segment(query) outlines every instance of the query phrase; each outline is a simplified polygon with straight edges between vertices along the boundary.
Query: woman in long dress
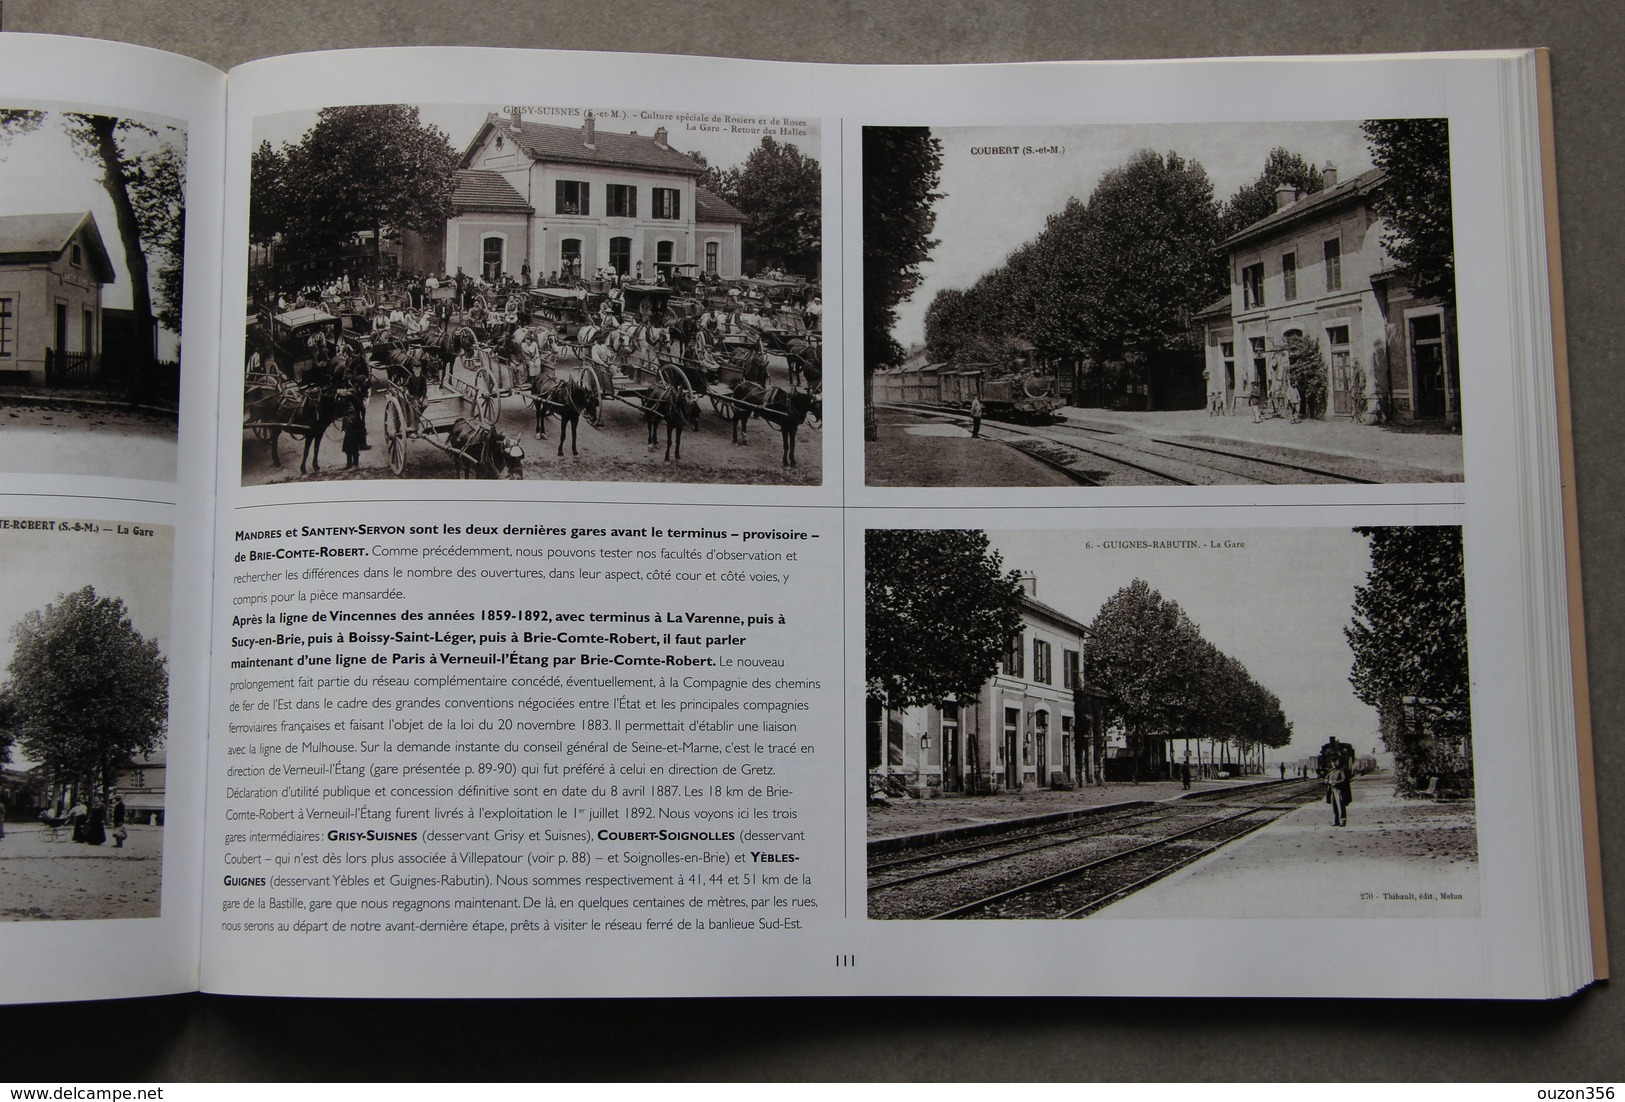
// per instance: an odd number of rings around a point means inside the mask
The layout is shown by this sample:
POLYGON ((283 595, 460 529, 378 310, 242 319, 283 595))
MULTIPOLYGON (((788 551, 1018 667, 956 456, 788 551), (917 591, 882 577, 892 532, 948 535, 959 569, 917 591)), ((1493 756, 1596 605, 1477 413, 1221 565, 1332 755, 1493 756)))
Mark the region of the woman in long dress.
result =
POLYGON ((85 828, 89 812, 83 800, 76 800, 67 813, 67 820, 71 828, 71 840, 76 843, 83 843, 85 839, 85 828))
POLYGON ((106 818, 106 808, 99 798, 92 801, 85 824, 85 840, 87 844, 98 846, 105 844, 106 840, 105 822, 106 818))

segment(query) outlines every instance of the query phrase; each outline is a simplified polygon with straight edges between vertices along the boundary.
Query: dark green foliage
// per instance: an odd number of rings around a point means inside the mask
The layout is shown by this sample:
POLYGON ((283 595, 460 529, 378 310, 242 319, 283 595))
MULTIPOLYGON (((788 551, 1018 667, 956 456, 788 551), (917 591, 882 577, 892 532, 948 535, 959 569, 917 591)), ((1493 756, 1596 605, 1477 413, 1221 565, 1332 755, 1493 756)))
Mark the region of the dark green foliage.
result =
POLYGON ((1303 196, 1321 191, 1324 185, 1320 170, 1295 153, 1278 146, 1270 152, 1261 175, 1253 182, 1237 190, 1224 205, 1220 218, 1220 237, 1224 239, 1267 217, 1277 209, 1276 188, 1282 184, 1289 184, 1303 196))
POLYGON ((1286 344, 1288 357, 1288 379, 1299 392, 1302 403, 1302 415, 1307 418, 1320 418, 1324 416, 1327 406, 1329 387, 1328 370, 1320 344, 1317 340, 1300 334, 1288 337, 1286 344))
POLYGON ((91 782, 105 792, 118 769, 133 756, 159 747, 168 721, 168 681, 166 662, 154 641, 144 638, 132 626, 122 599, 99 597, 89 585, 27 615, 12 629, 13 655, 7 670, 10 680, 4 692, 11 706, 11 727, 25 753, 58 777, 91 782))
POLYGON ((1344 630, 1354 657, 1350 678, 1357 698, 1377 709, 1384 743, 1394 755, 1402 786, 1425 787, 1429 775, 1467 771, 1471 716, 1461 528, 1446 526, 1355 528, 1370 540, 1371 565, 1364 585, 1356 588, 1352 622, 1344 630))
POLYGON ((737 207, 748 219, 743 229, 743 246, 746 259, 755 262, 758 268, 777 267, 815 279, 820 275, 822 171, 819 162, 791 144, 778 142, 766 135, 741 166, 721 171, 708 167, 700 182, 737 207))
POLYGON ((896 321, 896 306, 909 299, 921 281, 920 267, 938 243, 930 235, 937 221, 933 205, 940 197, 941 143, 924 127, 863 127, 863 154, 864 368, 866 380, 876 369, 900 364, 905 354, 890 333, 896 321))
POLYGON ((1165 599, 1145 581, 1137 578, 1108 599, 1094 619, 1086 658, 1089 680, 1113 695, 1107 711, 1121 726, 1136 751, 1151 737, 1227 740, 1241 752, 1256 745, 1281 746, 1290 741, 1292 728, 1273 693, 1257 683, 1238 660, 1220 651, 1201 635, 1199 628, 1175 602, 1165 599))
MULTIPOLYGON (((173 130, 163 135, 151 126, 111 116, 72 112, 60 115, 62 129, 82 158, 101 169, 100 181, 111 202, 132 285, 132 308, 138 324, 151 325, 145 320, 154 317, 170 331, 180 333, 182 300, 185 216, 186 140, 183 133, 173 130), (151 279, 149 261, 158 264, 156 287, 151 279)), ((44 111, 4 110, 0 112, 0 142, 38 129, 48 117, 44 111)))
POLYGON ((380 255, 383 234, 408 229, 428 233, 442 227, 450 214, 457 156, 441 129, 422 122, 417 107, 392 104, 330 107, 320 111, 317 122, 296 145, 287 145, 275 156, 262 144, 252 166, 254 186, 271 188, 267 196, 257 203, 251 196, 251 232, 264 240, 279 233, 290 250, 314 258, 340 253, 366 231, 374 233, 375 258, 380 255))
POLYGON ((979 357, 1010 339, 1023 339, 1048 353, 1089 359, 1095 372, 1108 372, 1126 382, 1142 382, 1145 363, 1164 354, 1194 351, 1193 315, 1225 289, 1225 262, 1216 249, 1220 226, 1210 183, 1200 163, 1145 150, 1102 178, 1086 204, 1075 198, 1049 217, 1039 236, 1017 248, 967 290, 942 290, 933 300, 926 317, 928 356, 934 361, 979 357))
POLYGON ((1385 224, 1383 244, 1402 272, 1414 294, 1439 299, 1448 307, 1454 307, 1455 291, 1449 132, 1447 118, 1370 120, 1362 124, 1375 166, 1387 170, 1387 181, 1374 203, 1385 224))
POLYGON ((867 533, 865 551, 866 693, 895 710, 974 696, 994 672, 1010 640, 1021 628, 1019 575, 1003 571, 1000 555, 990 550, 985 533, 972 530, 872 530, 867 533))

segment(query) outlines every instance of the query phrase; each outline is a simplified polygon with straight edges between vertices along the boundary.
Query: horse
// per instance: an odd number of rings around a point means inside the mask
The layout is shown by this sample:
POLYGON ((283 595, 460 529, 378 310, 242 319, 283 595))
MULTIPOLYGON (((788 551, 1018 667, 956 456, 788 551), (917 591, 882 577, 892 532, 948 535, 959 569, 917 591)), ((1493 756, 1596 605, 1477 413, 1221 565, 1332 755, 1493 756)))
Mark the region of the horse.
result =
POLYGON ((801 383, 814 392, 821 390, 822 374, 820 346, 797 337, 789 339, 783 353, 792 386, 801 383))
POLYGON ((494 479, 523 479, 522 462, 524 454, 517 441, 495 427, 460 417, 447 434, 447 448, 453 455, 459 478, 494 479))
POLYGON ((578 455, 579 422, 583 413, 588 414, 590 421, 596 425, 600 418, 601 399, 596 376, 589 372, 584 373, 589 382, 579 378, 561 380, 547 374, 538 374, 531 382, 532 400, 536 415, 536 437, 545 440, 545 421, 549 406, 557 411, 560 421, 558 456, 562 458, 566 435, 570 440, 572 455, 578 455))
POLYGON ((663 421, 667 427, 665 462, 673 462, 673 446, 675 437, 676 461, 680 462, 681 439, 686 423, 695 429, 699 427, 699 404, 692 391, 685 388, 665 383, 655 383, 646 393, 643 399, 643 411, 648 434, 647 447, 651 451, 658 446, 658 428, 663 421))
POLYGON ((732 395, 739 403, 732 423, 735 434, 734 443, 749 442, 745 431, 753 414, 779 429, 783 440, 783 467, 797 467, 795 455, 796 436, 800 425, 810 417, 816 423, 822 420, 822 397, 809 391, 783 389, 775 385, 764 385, 747 379, 735 384, 732 395))
POLYGON ((292 385, 268 392, 255 403, 252 418, 269 425, 268 436, 269 453, 273 465, 280 468, 279 440, 283 432, 304 443, 300 471, 301 475, 319 470, 319 445, 329 426, 343 414, 345 408, 338 395, 337 375, 299 385, 292 385))

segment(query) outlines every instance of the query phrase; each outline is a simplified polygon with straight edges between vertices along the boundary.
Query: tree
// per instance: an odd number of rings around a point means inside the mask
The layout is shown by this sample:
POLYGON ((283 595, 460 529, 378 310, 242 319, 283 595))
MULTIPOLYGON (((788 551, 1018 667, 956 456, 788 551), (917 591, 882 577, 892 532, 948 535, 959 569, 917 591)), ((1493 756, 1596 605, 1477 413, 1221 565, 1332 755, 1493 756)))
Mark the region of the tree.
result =
MULTIPOLYGON (((131 283, 132 309, 140 334, 139 347, 144 355, 152 346, 152 326, 155 316, 170 329, 179 333, 184 235, 185 138, 177 133, 163 139, 154 127, 118 117, 69 111, 61 116, 64 132, 80 155, 101 169, 100 183, 110 199, 131 283), (160 261, 159 293, 164 309, 155 315, 148 252, 160 261)), ((44 112, 11 110, 0 112, 0 141, 37 129, 47 116, 44 112)))
POLYGON ((1297 192, 1306 195, 1321 191, 1325 183, 1320 170, 1301 156, 1282 147, 1275 147, 1268 156, 1263 170, 1255 181, 1238 189, 1225 203, 1221 211, 1219 232, 1222 240, 1267 217, 1277 209, 1276 188, 1283 184, 1291 185, 1297 192))
POLYGON ((95 785, 105 794, 118 770, 136 755, 156 749, 164 736, 168 710, 168 679, 165 660, 155 643, 134 630, 121 599, 101 597, 88 585, 24 616, 12 629, 13 656, 7 668, 10 681, 5 691, 13 707, 13 725, 24 752, 61 778, 95 785))
POLYGON ((889 708, 907 708, 974 696, 994 672, 1009 643, 1021 627, 1019 574, 1003 571, 1001 555, 989 549, 987 534, 972 530, 872 530, 867 534, 865 555, 866 691, 889 708))
POLYGON ((1354 657, 1350 678, 1356 697, 1377 710, 1385 746, 1394 754, 1401 787, 1424 787, 1429 774, 1470 771, 1470 704, 1462 540, 1461 528, 1446 526, 1355 528, 1370 541, 1371 564, 1364 585, 1356 587, 1352 623, 1343 629, 1354 657))
POLYGON ((1299 334, 1287 337, 1286 346, 1288 361, 1288 379, 1300 394, 1302 415, 1306 418, 1319 418, 1325 415, 1329 387, 1327 370, 1321 346, 1317 339, 1299 334))
POLYGON ((942 146, 926 127, 863 127, 863 232, 864 304, 863 308, 865 439, 875 439, 871 379, 875 369, 900 364, 905 353, 891 333, 897 319, 896 307, 910 298, 922 279, 920 268, 938 242, 930 237, 936 218, 933 204, 944 195, 939 192, 942 146))
POLYGON ((12 759, 12 749, 16 741, 17 718, 15 701, 8 690, 0 689, 0 767, 8 764, 12 759))
POLYGON ((811 277, 818 276, 822 247, 822 171, 818 161, 791 144, 778 142, 766 135, 741 167, 720 173, 708 168, 701 185, 710 187, 714 178, 716 191, 748 217, 743 231, 746 254, 762 266, 776 266, 811 277))
POLYGON ((160 325, 175 333, 180 333, 184 279, 186 156, 183 138, 180 144, 167 144, 141 155, 130 178, 130 192, 140 238, 147 254, 157 262, 156 298, 157 304, 156 317, 160 325))
POLYGON ((287 158, 284 152, 274 149, 268 141, 262 141, 251 157, 251 175, 249 201, 249 237, 252 242, 263 245, 270 244, 277 236, 287 233, 287 158))
POLYGON ((1204 685, 1214 664, 1212 649, 1177 603, 1166 600, 1143 579, 1135 579, 1106 601, 1092 623, 1088 662, 1091 680, 1113 695, 1107 709, 1121 724, 1137 760, 1147 739, 1153 737, 1201 737, 1204 726, 1204 685))
POLYGON ((1454 258, 1448 119, 1423 119, 1369 120, 1362 124, 1374 164, 1388 173, 1385 185, 1375 198, 1375 210, 1385 223, 1382 243, 1418 297, 1436 298, 1452 309, 1455 301, 1454 258))
POLYGON ((1165 157, 1147 149, 1104 175, 1087 203, 1088 228, 1076 278, 1087 327, 1089 350, 1097 361, 1144 361, 1168 352, 1193 352, 1199 347, 1191 319, 1195 313, 1223 292, 1226 285, 1225 261, 1218 251, 1218 214, 1210 182, 1202 166, 1171 151, 1165 157))
POLYGON ((450 216, 457 156, 443 130, 421 121, 418 107, 398 104, 329 107, 321 110, 317 121, 297 145, 283 147, 281 222, 289 244, 309 257, 329 256, 349 246, 363 233, 372 233, 375 263, 381 261, 383 233, 408 229, 430 233, 450 216))

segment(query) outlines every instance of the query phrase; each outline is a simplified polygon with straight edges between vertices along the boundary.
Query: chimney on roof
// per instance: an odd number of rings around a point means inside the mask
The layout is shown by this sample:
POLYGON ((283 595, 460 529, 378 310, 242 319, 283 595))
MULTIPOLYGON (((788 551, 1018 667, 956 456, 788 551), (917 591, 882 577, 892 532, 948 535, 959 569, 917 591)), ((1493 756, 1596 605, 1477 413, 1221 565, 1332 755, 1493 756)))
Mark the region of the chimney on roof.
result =
POLYGON ((1297 201, 1297 191, 1291 184, 1281 183, 1275 188, 1276 204, 1276 209, 1281 210, 1297 201))
POLYGON ((657 146, 663 150, 668 148, 668 133, 665 127, 658 127, 654 134, 654 140, 657 146))
POLYGON ((1036 575, 1029 571, 1021 571, 1019 575, 1019 581, 1024 594, 1032 599, 1037 599, 1037 582, 1036 575))
POLYGON ((522 115, 520 108, 516 107, 510 107, 509 112, 509 119, 511 128, 516 132, 521 129, 522 115))
POLYGON ((595 119, 589 110, 584 120, 582 129, 584 146, 589 149, 595 149, 595 119))
POLYGON ((1330 190, 1337 186, 1338 170, 1334 163, 1328 160, 1322 168, 1323 186, 1323 190, 1330 190))

